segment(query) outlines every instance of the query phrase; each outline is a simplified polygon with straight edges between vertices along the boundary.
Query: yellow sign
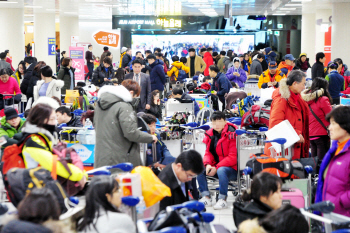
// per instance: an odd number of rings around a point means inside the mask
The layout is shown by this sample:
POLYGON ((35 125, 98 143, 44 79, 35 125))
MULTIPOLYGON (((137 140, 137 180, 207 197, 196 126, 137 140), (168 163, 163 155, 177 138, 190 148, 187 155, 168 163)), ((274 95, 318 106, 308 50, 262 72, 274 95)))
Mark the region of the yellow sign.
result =
POLYGON ((182 25, 182 21, 181 20, 167 19, 158 18, 156 21, 156 24, 165 28, 181 28, 182 25))

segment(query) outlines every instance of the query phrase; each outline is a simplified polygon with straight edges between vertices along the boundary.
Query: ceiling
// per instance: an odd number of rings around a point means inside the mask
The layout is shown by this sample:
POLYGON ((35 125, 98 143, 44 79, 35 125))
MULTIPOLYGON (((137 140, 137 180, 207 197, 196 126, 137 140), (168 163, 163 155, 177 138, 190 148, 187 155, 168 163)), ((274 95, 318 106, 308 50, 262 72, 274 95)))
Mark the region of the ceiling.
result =
POLYGON ((6 2, 0 2, 0 8, 24 8, 25 20, 28 21, 33 20, 34 13, 55 13, 59 21, 59 15, 76 16, 83 20, 109 20, 114 15, 172 15, 223 16, 226 3, 232 4, 232 15, 270 15, 274 14, 281 15, 300 15, 303 13, 314 13, 318 10, 323 9, 332 9, 332 3, 341 2, 350 2, 350 0, 9 0, 6 2))

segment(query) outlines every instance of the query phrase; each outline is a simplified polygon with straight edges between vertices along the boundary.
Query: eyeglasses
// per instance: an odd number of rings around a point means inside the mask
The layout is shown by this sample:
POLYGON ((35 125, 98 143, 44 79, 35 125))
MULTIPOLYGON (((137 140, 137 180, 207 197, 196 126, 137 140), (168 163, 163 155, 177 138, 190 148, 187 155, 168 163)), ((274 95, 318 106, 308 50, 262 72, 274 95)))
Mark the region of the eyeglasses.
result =
POLYGON ((197 177, 197 175, 193 175, 189 174, 183 169, 181 170, 185 171, 185 175, 186 174, 188 179, 192 179, 197 177))

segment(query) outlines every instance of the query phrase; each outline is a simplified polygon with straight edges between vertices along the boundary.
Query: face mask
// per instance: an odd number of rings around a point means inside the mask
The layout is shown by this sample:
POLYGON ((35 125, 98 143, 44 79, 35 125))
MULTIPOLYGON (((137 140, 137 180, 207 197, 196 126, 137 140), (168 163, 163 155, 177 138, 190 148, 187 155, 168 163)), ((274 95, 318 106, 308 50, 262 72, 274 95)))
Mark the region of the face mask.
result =
POLYGON ((43 128, 47 130, 48 130, 53 136, 54 132, 56 132, 56 125, 53 125, 45 124, 44 123, 43 128))

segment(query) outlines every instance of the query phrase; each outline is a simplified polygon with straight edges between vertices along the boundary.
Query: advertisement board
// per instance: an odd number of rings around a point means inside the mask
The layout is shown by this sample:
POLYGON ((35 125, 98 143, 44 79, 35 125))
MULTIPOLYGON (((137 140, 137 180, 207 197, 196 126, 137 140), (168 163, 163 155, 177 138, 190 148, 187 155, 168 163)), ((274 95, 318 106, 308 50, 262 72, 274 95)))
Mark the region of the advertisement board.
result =
POLYGON ((113 33, 109 32, 99 31, 93 35, 93 37, 98 44, 103 45, 109 46, 117 48, 119 45, 120 35, 117 33, 113 33))
POLYGON ((69 56, 72 60, 72 67, 75 68, 75 73, 74 71, 75 77, 75 82, 84 81, 84 56, 84 48, 82 47, 71 47, 70 45, 69 50, 69 56))

